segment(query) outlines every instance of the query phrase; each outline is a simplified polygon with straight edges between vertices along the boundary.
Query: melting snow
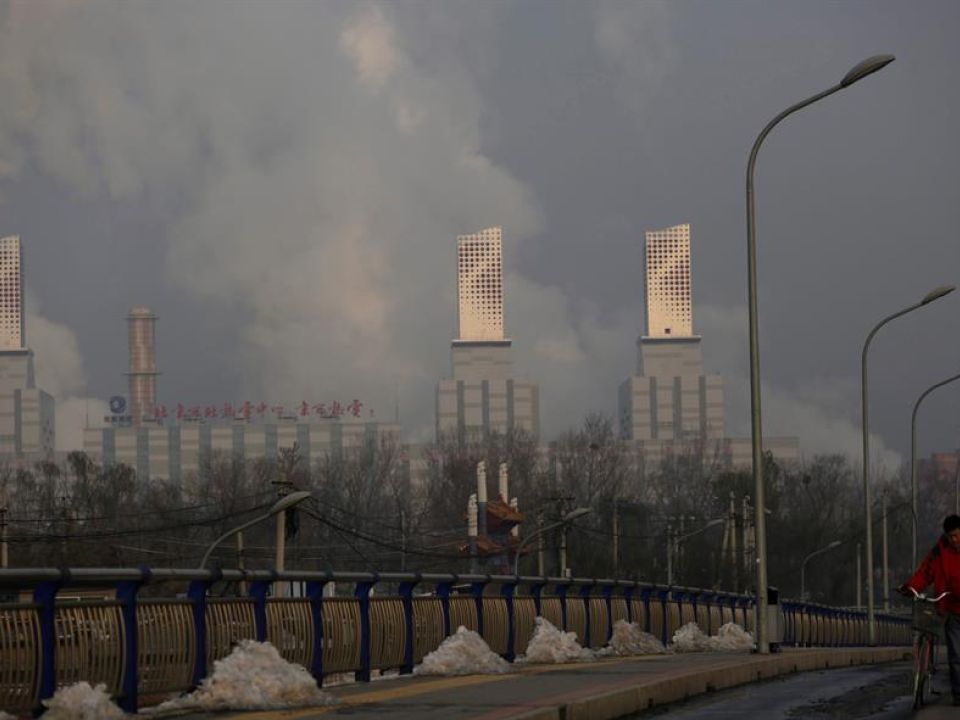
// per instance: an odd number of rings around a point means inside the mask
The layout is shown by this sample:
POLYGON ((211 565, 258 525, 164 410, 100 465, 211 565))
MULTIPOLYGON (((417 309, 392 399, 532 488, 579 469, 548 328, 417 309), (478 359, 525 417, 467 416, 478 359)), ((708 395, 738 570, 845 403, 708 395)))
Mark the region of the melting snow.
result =
POLYGON ((460 626, 455 634, 446 638, 437 649, 425 656, 422 662, 414 668, 414 675, 455 675, 504 673, 509 671, 510 664, 492 651, 479 634, 460 626))
POLYGON ((86 681, 82 681, 75 684, 61 688, 55 692, 52 698, 43 701, 43 705, 48 708, 43 717, 49 720, 119 720, 125 716, 124 712, 112 702, 104 684, 99 684, 93 687, 86 681))
POLYGON ((214 662, 214 673, 202 681, 198 689, 186 695, 140 712, 160 713, 173 710, 247 710, 291 708, 333 704, 336 699, 319 689, 313 677, 302 666, 286 662, 272 644, 242 639, 228 657, 214 662))
POLYGON ((619 620, 614 623, 612 636, 606 648, 601 651, 605 655, 628 656, 632 655, 661 654, 668 651, 656 637, 640 629, 638 624, 623 620, 619 620))
POLYGON ((672 641, 675 650, 679 652, 724 651, 733 651, 750 650, 753 646, 753 636, 735 623, 725 623, 718 631, 717 635, 710 637, 706 636, 695 623, 691 622, 683 626, 675 632, 672 641))
POLYGON ((527 647, 525 654, 517 658, 517 662, 536 663, 565 663, 595 660, 595 653, 591 650, 582 647, 578 641, 576 633, 561 631, 544 618, 539 616, 535 620, 535 631, 527 647))

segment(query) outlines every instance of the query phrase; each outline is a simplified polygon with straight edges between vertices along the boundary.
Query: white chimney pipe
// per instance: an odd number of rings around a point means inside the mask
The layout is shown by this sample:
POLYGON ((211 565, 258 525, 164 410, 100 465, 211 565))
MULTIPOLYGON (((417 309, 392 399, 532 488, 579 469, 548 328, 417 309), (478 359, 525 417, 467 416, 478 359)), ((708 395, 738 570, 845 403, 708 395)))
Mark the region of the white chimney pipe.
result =
POLYGON ((508 470, 506 462, 499 465, 499 495, 501 500, 505 502, 509 496, 508 487, 508 470))

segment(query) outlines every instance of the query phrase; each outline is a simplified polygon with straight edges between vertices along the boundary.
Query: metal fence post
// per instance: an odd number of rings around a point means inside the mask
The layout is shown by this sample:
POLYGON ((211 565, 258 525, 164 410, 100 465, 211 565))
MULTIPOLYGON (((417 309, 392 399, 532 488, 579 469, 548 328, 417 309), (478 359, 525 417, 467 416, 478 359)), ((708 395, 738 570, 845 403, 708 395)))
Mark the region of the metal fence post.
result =
POLYGON ((556 594, 560 602, 561 612, 561 622, 563 631, 568 631, 567 624, 567 590, 568 586, 565 584, 558 584, 555 589, 556 594))
POLYGON ((414 580, 399 582, 399 590, 403 606, 405 629, 404 661, 400 670, 400 674, 412 674, 414 665, 414 636, 415 628, 414 624, 413 591, 415 587, 421 580, 421 573, 417 572, 414 580))
POLYGON ((61 587, 69 582, 70 572, 66 569, 60 569, 61 576, 58 580, 43 582, 35 587, 32 600, 39 605, 38 614, 41 650, 40 675, 38 679, 38 701, 51 698, 56 690, 56 647, 57 643, 55 607, 56 594, 61 587))
POLYGON ((657 593, 661 606, 662 618, 661 642, 666 646, 668 642, 669 628, 668 597, 670 593, 669 589, 660 589, 657 593))
POLYGON ((476 630, 482 639, 484 632, 483 595, 485 586, 489 581, 489 575, 487 580, 475 582, 471 584, 471 593, 474 598, 476 607, 478 625, 476 630))
POLYGON ((641 600, 644 606, 645 621, 644 624, 644 632, 650 633, 652 626, 652 621, 650 607, 650 597, 654 589, 646 586, 641 589, 641 600))
POLYGON ((590 601, 591 593, 594 587, 593 585, 585 585, 580 587, 579 594, 584 606, 584 630, 583 647, 587 648, 591 648, 591 605, 590 601))
POLYGON ((206 612, 207 594, 210 586, 222 578, 222 570, 213 568, 210 572, 210 578, 206 580, 197 580, 191 581, 188 587, 187 596, 192 602, 196 639, 196 657, 192 685, 193 689, 198 687, 206 675, 207 669, 207 641, 206 612))
POLYGON ((370 591, 376 583, 376 573, 374 573, 374 579, 370 581, 358 581, 355 586, 355 596, 359 601, 360 621, 360 669, 354 673, 357 682, 369 682, 371 675, 371 642, 370 619, 370 591))
POLYGON ((266 605, 267 595, 272 584, 276 579, 276 571, 271 572, 272 577, 269 581, 259 580, 252 582, 250 585, 248 594, 254 601, 254 614, 256 639, 260 642, 267 642, 267 626, 266 605))
POLYGON ((323 594, 327 581, 308 581, 306 585, 306 595, 310 603, 311 615, 313 629, 312 636, 313 648, 310 671, 318 686, 322 688, 323 680, 323 653, 324 641, 323 614, 323 594))
POLYGON ((117 703, 124 712, 130 714, 136 714, 138 709, 138 631, 136 597, 141 585, 145 582, 149 582, 150 574, 149 568, 142 567, 143 576, 140 580, 120 582, 116 590, 116 596, 121 605, 121 611, 125 633, 125 660, 123 676, 121 687, 121 696, 117 699, 117 703))
POLYGON ((544 584, 542 581, 538 583, 534 583, 529 586, 530 592, 534 600, 536 616, 541 616, 541 597, 544 584))
POLYGON ((604 599, 607 613, 606 643, 612 638, 614 621, 613 616, 612 593, 615 586, 609 585, 601 588, 601 593, 604 599))
POLYGON ((514 595, 517 582, 506 582, 501 585, 501 594, 504 598, 507 609, 507 642, 505 658, 508 662, 512 662, 515 658, 515 616, 514 595))
POLYGON ((443 624, 444 638, 449 637, 451 633, 450 628, 450 595, 453 582, 451 581, 439 582, 435 585, 435 591, 438 597, 441 601, 441 605, 443 614, 443 624))
MULTIPOLYGON (((634 623, 633 614, 633 609, 632 605, 633 597, 636 587, 631 585, 623 588, 623 594, 626 606, 627 620, 628 623, 634 623)), ((612 635, 612 629, 611 631, 611 637, 612 635)), ((612 619, 612 612, 611 617, 612 619)))

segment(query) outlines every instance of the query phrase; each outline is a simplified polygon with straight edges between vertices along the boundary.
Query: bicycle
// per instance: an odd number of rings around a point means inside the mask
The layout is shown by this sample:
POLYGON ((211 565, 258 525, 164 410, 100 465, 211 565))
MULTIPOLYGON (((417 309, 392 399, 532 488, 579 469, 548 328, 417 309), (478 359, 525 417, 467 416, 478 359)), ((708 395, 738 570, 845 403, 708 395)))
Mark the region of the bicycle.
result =
POLYGON ((919 709, 929 702, 932 689, 932 680, 935 668, 937 640, 943 637, 945 620, 936 610, 935 603, 947 596, 950 592, 944 592, 932 599, 908 586, 907 587, 913 595, 913 615, 912 624, 914 631, 914 709, 919 709))

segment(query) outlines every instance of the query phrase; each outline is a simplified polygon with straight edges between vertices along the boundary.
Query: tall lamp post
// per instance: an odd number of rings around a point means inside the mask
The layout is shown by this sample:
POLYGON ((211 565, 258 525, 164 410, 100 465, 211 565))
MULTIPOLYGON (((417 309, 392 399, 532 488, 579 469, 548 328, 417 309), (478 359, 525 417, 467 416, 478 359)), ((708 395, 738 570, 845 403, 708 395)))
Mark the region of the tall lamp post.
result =
POLYGON ((229 530, 216 539, 207 549, 198 568, 203 569, 212 552, 222 541, 243 530, 270 518, 277 514, 290 508, 311 496, 312 493, 305 491, 298 491, 285 496, 281 498, 265 513, 241 525, 229 530))
POLYGON ((807 555, 802 562, 801 567, 801 585, 800 596, 801 602, 806 601, 805 582, 805 568, 808 561, 813 558, 841 545, 841 541, 835 540, 826 546, 807 555))
POLYGON ((671 556, 675 556, 679 559, 679 548, 681 543, 691 537, 699 534, 710 528, 724 522, 724 518, 718 518, 709 521, 704 525, 696 530, 691 532, 674 538, 671 542, 668 537, 667 569, 668 577, 668 586, 673 584, 673 565, 671 556))
POLYGON ((757 601, 757 651, 762 654, 769 654, 767 619, 767 569, 765 519, 762 510, 765 506, 765 495, 762 466, 762 441, 756 268, 756 245, 754 191, 754 170, 759 149, 763 141, 773 128, 789 115, 857 82, 867 76, 880 70, 895 59, 893 55, 877 55, 864 60, 852 68, 837 84, 786 109, 773 118, 763 129, 755 140, 749 157, 746 179, 748 265, 748 288, 751 412, 752 471, 755 488, 755 502, 758 509, 755 526, 757 601))
POLYGON ((911 420, 911 453, 910 458, 911 480, 912 539, 912 551, 911 555, 912 567, 916 567, 918 563, 918 491, 916 467, 916 422, 918 410, 922 401, 934 390, 960 378, 960 374, 956 374, 929 387, 919 396, 914 405, 911 420))
POLYGON ((868 645, 876 645, 876 630, 874 624, 874 595, 872 527, 872 515, 869 470, 869 429, 868 406, 867 369, 868 348, 873 337, 884 325, 893 320, 939 299, 956 289, 952 286, 940 286, 931 291, 918 302, 886 317, 873 327, 865 340, 862 351, 861 378, 862 412, 862 438, 863 452, 862 463, 864 498, 866 575, 868 630, 868 645))
MULTIPOLYGON (((592 512, 590 508, 581 507, 573 510, 566 514, 560 520, 556 522, 537 529, 534 533, 524 538, 516 547, 514 561, 514 571, 515 575, 519 575, 519 561, 522 550, 532 542, 548 531, 558 527, 565 526, 572 522, 576 519, 592 512)), ((559 573, 563 576, 565 572, 565 568, 561 568, 559 573)))

